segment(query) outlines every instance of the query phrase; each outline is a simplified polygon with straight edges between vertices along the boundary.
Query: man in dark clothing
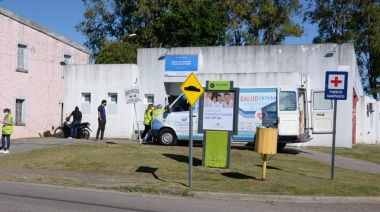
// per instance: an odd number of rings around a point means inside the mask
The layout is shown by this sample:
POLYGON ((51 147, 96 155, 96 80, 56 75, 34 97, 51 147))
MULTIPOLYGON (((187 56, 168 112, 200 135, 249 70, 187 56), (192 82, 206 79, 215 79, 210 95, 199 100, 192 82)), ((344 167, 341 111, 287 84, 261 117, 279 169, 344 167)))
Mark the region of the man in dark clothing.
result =
POLYGON ((69 120, 72 115, 73 117, 73 121, 71 125, 70 133, 70 137, 68 137, 69 139, 76 138, 77 136, 77 131, 79 126, 81 122, 82 117, 82 113, 80 112, 78 107, 76 106, 74 111, 72 112, 68 118, 69 120))
POLYGON ((106 100, 102 100, 101 104, 98 108, 98 128, 95 141, 97 141, 99 137, 99 133, 100 135, 100 140, 103 140, 104 133, 106 122, 106 114, 104 106, 105 107, 107 103, 107 101, 106 100))

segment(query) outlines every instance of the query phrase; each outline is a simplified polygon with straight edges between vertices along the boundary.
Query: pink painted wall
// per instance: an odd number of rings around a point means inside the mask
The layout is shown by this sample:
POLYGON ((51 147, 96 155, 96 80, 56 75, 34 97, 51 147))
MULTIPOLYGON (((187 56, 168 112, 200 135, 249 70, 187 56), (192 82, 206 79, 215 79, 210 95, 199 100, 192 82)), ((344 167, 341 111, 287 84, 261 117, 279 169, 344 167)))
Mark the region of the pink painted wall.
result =
MULTIPOLYGON (((30 21, 0 7, 0 113, 5 108, 10 108, 15 117, 15 112, 16 98, 25 99, 25 126, 15 126, 12 138, 18 138, 46 136, 53 132, 52 127, 57 127, 61 121, 61 104, 64 99, 64 80, 62 77, 62 70, 64 67, 60 65, 64 54, 69 54, 74 58, 73 64, 89 64, 89 52, 87 48, 30 21), (17 48, 18 44, 23 44, 27 45, 27 67, 28 73, 17 72, 17 48)), ((5 114, 1 114, 0 116, 1 120, 5 114)))

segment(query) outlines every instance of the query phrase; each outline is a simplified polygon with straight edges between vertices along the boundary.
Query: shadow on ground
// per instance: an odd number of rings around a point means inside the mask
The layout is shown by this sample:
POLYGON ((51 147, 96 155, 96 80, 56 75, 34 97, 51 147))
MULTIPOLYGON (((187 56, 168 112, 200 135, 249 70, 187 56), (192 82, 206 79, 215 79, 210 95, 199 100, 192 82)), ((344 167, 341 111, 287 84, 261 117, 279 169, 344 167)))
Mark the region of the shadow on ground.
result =
MULTIPOLYGON (((288 171, 283 169, 271 166, 266 166, 267 170, 275 170, 289 173, 297 175, 306 177, 310 177, 319 179, 323 179, 325 178, 311 176, 311 175, 300 174, 295 172, 288 171)), ((264 166, 260 165, 256 165, 256 166, 261 168, 264 166)))
POLYGON ((229 172, 227 173, 222 173, 222 175, 230 178, 237 179, 255 179, 256 181, 256 178, 254 177, 239 173, 235 172, 229 172))
MULTIPOLYGON (((180 162, 187 163, 188 165, 189 161, 189 157, 188 156, 172 154, 163 154, 163 156, 164 156, 177 161, 180 162)), ((197 158, 193 158, 193 166, 201 166, 202 164, 202 160, 201 160, 197 158)))
POLYGON ((307 154, 311 154, 311 153, 297 149, 291 148, 285 148, 278 151, 279 154, 284 154, 297 155, 302 153, 307 154))
POLYGON ((145 166, 140 166, 135 172, 145 173, 149 173, 153 175, 154 178, 165 182, 165 181, 159 178, 155 173, 156 172, 158 168, 147 167, 145 166))
MULTIPOLYGON (((150 167, 144 166, 140 166, 135 172, 145 173, 149 173, 152 174, 153 177, 158 180, 165 182, 168 182, 164 180, 159 178, 156 174, 155 172, 159 169, 157 168, 150 167)), ((183 183, 179 182, 175 182, 176 183, 184 186, 188 186, 183 183)))

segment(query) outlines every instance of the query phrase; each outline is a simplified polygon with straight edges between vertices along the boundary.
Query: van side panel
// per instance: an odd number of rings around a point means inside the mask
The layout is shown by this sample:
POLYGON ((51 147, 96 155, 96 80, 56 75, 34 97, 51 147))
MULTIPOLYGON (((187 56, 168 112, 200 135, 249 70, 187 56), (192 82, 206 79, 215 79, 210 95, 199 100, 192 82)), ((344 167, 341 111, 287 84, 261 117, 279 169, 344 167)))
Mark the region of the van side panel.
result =
MULTIPOLYGON (((257 126, 273 127, 278 128, 278 95, 276 87, 266 88, 240 88, 239 99, 235 99, 235 101, 239 101, 238 118, 238 134, 232 136, 232 141, 239 142, 253 142, 257 126)), ((189 111, 181 111, 179 106, 184 102, 183 94, 178 97, 165 113, 159 116, 153 121, 152 132, 152 137, 157 137, 162 129, 172 129, 175 133, 178 140, 189 140, 189 111)), ((199 102, 197 102, 194 107, 193 114, 193 139, 199 141, 203 141, 203 134, 197 133, 198 124, 199 102)), ((296 136, 292 135, 293 136, 279 136, 279 142, 294 142, 296 136)), ((293 126, 291 131, 299 131, 299 126, 293 126)), ((287 113, 291 112, 287 108, 282 108, 287 113)), ((279 105, 282 107, 286 106, 286 104, 279 105)), ((297 119, 299 122, 299 117, 297 119)))

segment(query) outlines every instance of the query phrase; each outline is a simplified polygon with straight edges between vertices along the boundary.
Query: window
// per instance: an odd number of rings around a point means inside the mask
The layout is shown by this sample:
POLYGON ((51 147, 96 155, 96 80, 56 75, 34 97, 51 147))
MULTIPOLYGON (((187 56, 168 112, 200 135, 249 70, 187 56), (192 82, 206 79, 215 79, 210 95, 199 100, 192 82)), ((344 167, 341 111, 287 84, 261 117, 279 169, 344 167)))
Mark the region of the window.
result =
POLYGON ((25 111, 26 107, 25 103, 25 99, 16 99, 16 108, 14 121, 15 125, 20 126, 25 126, 25 111))
POLYGON ((279 107, 280 111, 294 111, 297 109, 296 100, 296 93, 292 91, 281 91, 279 95, 279 107))
POLYGON ((66 65, 73 64, 73 60, 72 56, 68 54, 64 54, 64 56, 63 60, 64 60, 66 65))
POLYGON ((143 103, 148 104, 154 104, 154 95, 152 94, 146 94, 145 97, 145 102, 143 103))
POLYGON ((63 62, 65 63, 61 63, 62 67, 61 72, 61 76, 63 80, 64 78, 64 71, 67 70, 67 66, 65 65, 73 64, 73 58, 72 56, 68 54, 64 54, 63 57, 63 62))
POLYGON ((109 98, 108 103, 115 104, 117 104, 117 93, 109 93, 108 96, 109 94, 109 98))
POLYGON ((313 95, 313 110, 329 110, 333 109, 333 104, 332 100, 325 99, 324 96, 324 92, 320 91, 321 92, 314 92, 313 95))
POLYGON ((117 114, 117 106, 118 98, 117 93, 110 93, 108 94, 107 109, 107 114, 117 114))
POLYGON ((84 93, 82 94, 83 100, 82 102, 85 103, 91 103, 91 94, 89 93, 84 93))
POLYGON ((90 114, 91 112, 91 94, 89 93, 82 93, 82 99, 81 108, 81 112, 84 114, 90 114))
POLYGON ((22 44, 18 44, 17 51, 17 66, 16 71, 21 72, 28 72, 27 67, 27 45, 22 44))
POLYGON ((179 98, 174 104, 172 107, 172 112, 189 111, 190 105, 187 100, 185 96, 182 97, 184 98, 179 98))

